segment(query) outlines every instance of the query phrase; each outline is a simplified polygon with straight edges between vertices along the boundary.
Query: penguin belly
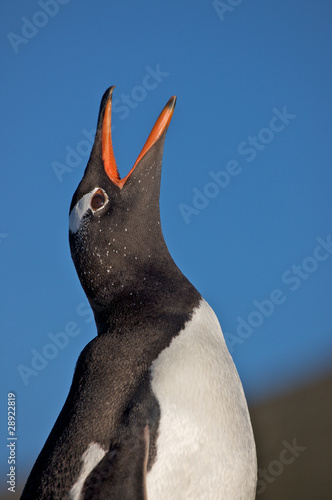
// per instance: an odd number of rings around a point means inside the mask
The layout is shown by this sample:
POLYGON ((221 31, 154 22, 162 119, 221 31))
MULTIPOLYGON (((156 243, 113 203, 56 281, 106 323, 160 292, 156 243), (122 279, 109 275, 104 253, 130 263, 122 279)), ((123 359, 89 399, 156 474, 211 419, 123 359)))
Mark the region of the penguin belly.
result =
POLYGON ((227 348, 217 317, 209 305, 202 299, 184 328, 160 354, 152 366, 152 389, 158 400, 161 412, 158 433, 156 459, 147 475, 147 499, 152 500, 254 500, 257 477, 257 466, 255 444, 245 396, 237 371, 227 348))

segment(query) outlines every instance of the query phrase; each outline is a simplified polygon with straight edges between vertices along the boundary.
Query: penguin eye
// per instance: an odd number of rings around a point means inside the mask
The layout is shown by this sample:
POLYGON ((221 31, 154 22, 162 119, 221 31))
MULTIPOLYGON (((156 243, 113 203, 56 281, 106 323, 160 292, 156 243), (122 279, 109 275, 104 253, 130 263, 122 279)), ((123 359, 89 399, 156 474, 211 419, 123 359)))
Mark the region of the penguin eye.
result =
POLYGON ((98 189, 91 198, 90 203, 92 210, 95 211, 103 207, 108 200, 106 193, 101 189, 98 189))

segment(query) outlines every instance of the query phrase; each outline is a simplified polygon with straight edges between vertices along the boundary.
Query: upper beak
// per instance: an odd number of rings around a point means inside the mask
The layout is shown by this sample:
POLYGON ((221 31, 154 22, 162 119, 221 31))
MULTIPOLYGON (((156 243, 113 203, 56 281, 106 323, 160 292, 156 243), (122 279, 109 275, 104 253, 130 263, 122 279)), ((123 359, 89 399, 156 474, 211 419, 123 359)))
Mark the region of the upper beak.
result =
POLYGON ((172 117, 174 111, 176 100, 176 96, 171 97, 162 111, 150 133, 147 140, 129 173, 121 180, 116 163, 113 150, 111 134, 111 115, 112 97, 114 86, 112 86, 109 91, 102 124, 102 156, 104 164, 104 168, 106 173, 112 182, 121 189, 139 162, 165 132, 166 132, 172 117))

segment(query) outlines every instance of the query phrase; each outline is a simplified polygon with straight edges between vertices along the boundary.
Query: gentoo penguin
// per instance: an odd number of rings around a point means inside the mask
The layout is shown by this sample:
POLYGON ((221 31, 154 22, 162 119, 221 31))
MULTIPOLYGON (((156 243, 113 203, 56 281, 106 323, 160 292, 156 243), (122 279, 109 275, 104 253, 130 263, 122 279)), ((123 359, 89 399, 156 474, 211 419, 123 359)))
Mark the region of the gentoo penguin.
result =
POLYGON ((216 315, 174 263, 164 240, 160 224, 159 201, 161 169, 164 140, 174 109, 176 98, 172 97, 162 111, 133 167, 125 178, 120 178, 114 157, 111 136, 111 109, 113 86, 102 97, 95 140, 85 173, 72 199, 69 220, 69 238, 72 257, 81 283, 94 313, 98 334, 80 354, 67 400, 34 466, 23 492, 22 499, 85 500, 89 499, 144 500, 254 500, 256 485, 256 456, 254 439, 245 397, 239 377, 225 343, 216 315))

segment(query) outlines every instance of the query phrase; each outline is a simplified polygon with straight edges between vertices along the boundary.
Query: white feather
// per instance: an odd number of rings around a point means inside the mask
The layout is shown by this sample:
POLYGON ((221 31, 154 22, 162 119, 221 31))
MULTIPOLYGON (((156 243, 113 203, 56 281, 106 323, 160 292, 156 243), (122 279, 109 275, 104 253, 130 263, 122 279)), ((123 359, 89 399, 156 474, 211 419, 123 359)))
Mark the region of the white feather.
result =
POLYGON ((90 207, 90 200, 92 195, 95 190, 86 194, 78 201, 71 211, 69 217, 69 228, 72 233, 76 233, 79 229, 81 225, 84 216, 90 207))
POLYGON ((106 452, 99 444, 95 443, 90 443, 87 449, 82 456, 82 463, 81 470, 79 476, 77 480, 69 492, 69 496, 70 500, 80 500, 83 486, 86 479, 90 473, 101 460, 105 456, 106 452))
POLYGON ((164 351, 159 356, 152 366, 152 388, 160 404, 161 415, 157 446, 157 459, 147 477, 147 496, 149 500, 246 500, 255 499, 257 471, 255 444, 247 406, 241 382, 224 340, 220 326, 215 313, 203 299, 199 307, 194 311, 192 319, 164 351))

